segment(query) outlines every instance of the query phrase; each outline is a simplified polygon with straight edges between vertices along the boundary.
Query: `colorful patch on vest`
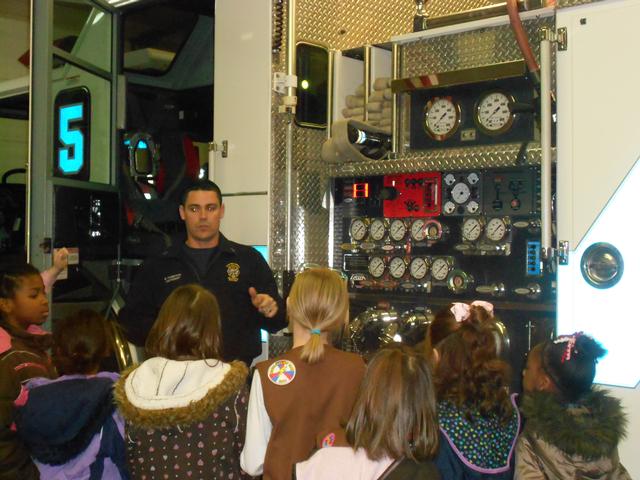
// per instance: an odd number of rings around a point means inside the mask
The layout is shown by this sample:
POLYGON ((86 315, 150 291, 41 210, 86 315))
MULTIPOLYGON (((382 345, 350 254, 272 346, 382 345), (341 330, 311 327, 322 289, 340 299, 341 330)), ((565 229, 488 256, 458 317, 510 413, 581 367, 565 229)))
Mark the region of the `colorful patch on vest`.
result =
POLYGON ((238 282, 240 274, 240 268, 239 264, 233 262, 226 265, 227 269, 227 275, 228 281, 233 282, 238 282))
POLYGON ((335 433, 330 433, 324 437, 322 441, 322 448, 331 447, 335 444, 335 440, 336 438, 335 433))
POLYGON ((291 383, 295 377, 296 373, 296 368, 292 361, 286 360, 279 360, 270 365, 268 372, 268 376, 270 381, 276 385, 282 386, 291 383))

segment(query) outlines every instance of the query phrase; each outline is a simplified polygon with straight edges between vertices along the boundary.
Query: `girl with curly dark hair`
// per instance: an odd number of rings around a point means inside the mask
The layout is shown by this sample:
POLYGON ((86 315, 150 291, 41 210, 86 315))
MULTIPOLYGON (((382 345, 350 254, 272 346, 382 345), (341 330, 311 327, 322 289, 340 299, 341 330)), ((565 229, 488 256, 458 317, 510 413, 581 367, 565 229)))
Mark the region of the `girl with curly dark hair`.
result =
POLYGON ((624 412, 619 399, 615 398, 605 389, 593 386, 597 361, 606 354, 606 350, 594 339, 580 332, 550 340, 536 346, 529 352, 527 365, 523 373, 523 384, 525 393, 522 403, 522 411, 526 421, 526 425, 518 441, 516 452, 515 478, 523 480, 537 478, 577 478, 630 480, 631 476, 620 462, 618 454, 618 442, 625 437, 628 420, 624 412))
POLYGON ((438 402, 438 412, 440 427, 440 447, 436 463, 443 478, 452 479, 511 478, 513 473, 513 451, 520 427, 520 419, 514 397, 509 395, 510 370, 507 364, 498 357, 496 339, 496 321, 493 316, 493 306, 485 302, 475 302, 470 305, 458 303, 451 305, 437 315, 430 328, 429 340, 435 348, 432 357, 434 365, 434 381, 438 402))

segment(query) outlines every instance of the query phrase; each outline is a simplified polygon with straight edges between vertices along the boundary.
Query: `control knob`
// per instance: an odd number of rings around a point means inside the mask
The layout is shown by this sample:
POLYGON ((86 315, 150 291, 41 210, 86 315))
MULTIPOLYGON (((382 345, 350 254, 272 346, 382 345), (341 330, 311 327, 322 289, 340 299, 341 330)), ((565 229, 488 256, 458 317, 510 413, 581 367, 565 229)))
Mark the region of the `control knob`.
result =
POLYGON ((532 283, 524 287, 518 287, 514 289, 514 293, 533 299, 538 298, 542 292, 541 286, 536 283, 532 283))
POLYGON ((480 285, 476 287, 476 292, 489 295, 496 296, 503 296, 506 290, 504 283, 495 283, 488 285, 480 285))

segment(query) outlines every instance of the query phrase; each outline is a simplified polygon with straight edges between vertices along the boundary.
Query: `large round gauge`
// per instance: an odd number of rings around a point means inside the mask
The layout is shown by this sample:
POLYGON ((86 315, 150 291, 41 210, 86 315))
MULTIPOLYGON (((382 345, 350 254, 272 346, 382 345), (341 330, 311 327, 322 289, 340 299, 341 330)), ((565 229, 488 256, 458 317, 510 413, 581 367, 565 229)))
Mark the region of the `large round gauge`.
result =
POLYGON ((456 203, 461 204, 465 203, 469 198, 471 194, 470 188, 467 184, 463 183, 458 183, 453 187, 451 191, 451 195, 453 199, 456 203))
POLYGON ((396 279, 399 279, 403 277, 406 271, 407 267, 405 262, 402 257, 393 257, 389 263, 389 272, 391 276, 396 279))
POLYGON ((391 239, 395 241, 399 241, 403 240, 407 232, 407 227, 403 220, 399 219, 395 219, 390 222, 389 228, 389 235, 391 239))
POLYGON ((369 228, 369 232, 370 236, 374 241, 378 241, 384 238, 386 228, 385 227, 385 222, 381 219, 374 219, 371 223, 369 228))
POLYGON ((356 241, 360 241, 364 239, 367 233, 367 226, 365 222, 362 218, 356 218, 352 220, 349 231, 351 236, 352 240, 356 241))
POLYGON ((368 266, 368 270, 371 275, 375 278, 380 278, 384 274, 385 268, 385 263, 382 257, 375 256, 370 258, 368 266))
POLYGON ((409 272, 411 277, 417 280, 422 280, 426 275, 428 271, 428 263, 424 258, 420 257, 416 257, 411 260, 409 267, 409 272))
POLYGON ((486 236, 489 240, 497 242, 503 240, 506 235, 507 231, 507 227, 505 221, 501 218, 493 218, 487 223, 486 232, 486 236))
POLYGON ((482 232, 482 225, 479 219, 471 217, 473 218, 468 218, 463 222, 462 229, 462 234, 463 240, 470 241, 474 241, 478 240, 482 232))
POLYGON ((433 261, 431 268, 431 275, 435 280, 442 281, 446 279, 448 275, 450 267, 449 263, 446 259, 442 258, 438 258, 433 261))
POLYGON ((513 101, 512 97, 500 91, 493 91, 485 94, 481 97, 476 106, 475 120, 479 128, 485 133, 489 135, 499 135, 509 130, 513 124, 515 116, 511 111, 510 105, 513 101))
POLYGON ((414 220, 411 225, 410 232, 412 239, 419 242, 424 240, 426 236, 425 225, 425 220, 420 218, 414 220))
POLYGON ((449 97, 435 97, 427 102, 424 111, 424 126, 425 130, 429 136, 436 140, 441 141, 451 137, 458 129, 460 122, 460 107, 449 97))

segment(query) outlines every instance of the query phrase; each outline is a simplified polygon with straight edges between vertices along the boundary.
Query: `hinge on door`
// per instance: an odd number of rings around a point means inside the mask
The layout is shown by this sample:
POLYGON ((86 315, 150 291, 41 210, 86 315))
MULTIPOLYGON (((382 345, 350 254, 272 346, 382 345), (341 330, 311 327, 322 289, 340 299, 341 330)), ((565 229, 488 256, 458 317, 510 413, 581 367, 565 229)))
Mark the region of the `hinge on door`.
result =
POLYGON ((282 72, 274 72, 273 77, 273 90, 278 93, 282 95, 287 94, 287 87, 297 88, 298 79, 296 75, 288 75, 282 72))
POLYGON ((221 155, 224 159, 228 157, 228 142, 227 140, 223 140, 219 146, 215 141, 213 142, 209 142, 208 147, 209 145, 209 151, 221 151, 221 155))
POLYGON ((566 27, 562 27, 557 29, 556 36, 556 41, 558 44, 558 50, 562 51, 566 51, 568 46, 568 35, 566 27))
POLYGON ((568 35, 566 27, 561 27, 554 31, 545 27, 540 30, 541 40, 548 40, 557 44, 559 51, 566 51, 568 44, 568 35))
POLYGON ((558 261, 559 265, 568 265, 569 261, 569 242, 567 241, 559 241, 558 250, 558 261))

